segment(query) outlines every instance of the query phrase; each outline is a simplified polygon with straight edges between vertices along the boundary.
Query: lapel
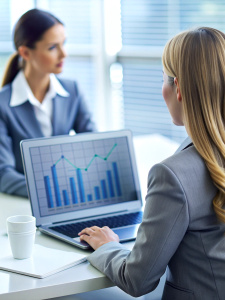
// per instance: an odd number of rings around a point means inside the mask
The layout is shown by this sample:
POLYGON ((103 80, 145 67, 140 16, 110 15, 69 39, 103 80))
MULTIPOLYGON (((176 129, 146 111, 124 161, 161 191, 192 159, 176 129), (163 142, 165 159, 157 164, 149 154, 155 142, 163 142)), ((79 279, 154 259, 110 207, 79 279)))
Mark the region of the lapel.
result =
POLYGON ((33 108, 29 101, 27 101, 23 104, 18 106, 12 107, 12 111, 13 111, 16 118, 20 124, 23 128, 26 133, 27 131, 28 137, 32 138, 39 137, 43 137, 43 133, 42 132, 39 124, 35 116, 33 108))
POLYGON ((189 145, 193 144, 193 143, 189 136, 181 143, 181 144, 178 148, 175 153, 177 153, 183 150, 189 146, 189 145))

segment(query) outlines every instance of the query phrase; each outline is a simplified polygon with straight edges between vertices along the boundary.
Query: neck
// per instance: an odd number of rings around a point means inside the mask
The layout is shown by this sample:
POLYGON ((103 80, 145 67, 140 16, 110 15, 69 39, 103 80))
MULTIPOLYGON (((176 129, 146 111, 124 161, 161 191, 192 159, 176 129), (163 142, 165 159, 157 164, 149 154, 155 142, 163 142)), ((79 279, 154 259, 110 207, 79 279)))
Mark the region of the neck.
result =
POLYGON ((43 100, 49 88, 50 81, 50 77, 49 74, 38 74, 37 72, 29 70, 28 68, 25 68, 24 73, 26 79, 32 92, 36 99, 42 103, 43 100))

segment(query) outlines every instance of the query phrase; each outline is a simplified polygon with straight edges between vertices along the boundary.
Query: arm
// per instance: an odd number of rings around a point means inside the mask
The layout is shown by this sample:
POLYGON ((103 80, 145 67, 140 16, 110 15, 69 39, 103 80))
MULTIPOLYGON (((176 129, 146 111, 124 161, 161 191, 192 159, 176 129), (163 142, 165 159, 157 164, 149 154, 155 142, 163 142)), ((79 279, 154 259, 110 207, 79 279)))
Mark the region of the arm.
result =
MULTIPOLYGON (((131 252, 124 246, 114 241, 106 243, 98 248, 95 252, 88 257, 89 262, 98 269, 104 273, 118 286, 126 292, 136 297, 147 293, 155 289, 169 262, 179 245, 187 229, 189 222, 188 208, 184 192, 179 180, 173 172, 162 163, 153 167, 149 174, 148 183, 148 190, 146 198, 146 204, 142 224, 140 225, 136 241, 133 249, 131 252)), ((83 235, 83 240, 94 242, 87 236, 83 235)))
POLYGON ((25 179, 24 175, 16 171, 15 166, 15 159, 12 148, 12 142, 11 138, 8 134, 7 127, 1 115, 0 117, 0 191, 5 193, 18 195, 20 196, 27 197, 27 191, 25 179))
POLYGON ((96 131, 96 128, 94 123, 91 118, 91 115, 85 102, 76 84, 75 85, 75 92, 77 99, 78 103, 78 107, 77 114, 74 124, 74 128, 73 129, 78 133, 85 132, 89 132, 96 131))

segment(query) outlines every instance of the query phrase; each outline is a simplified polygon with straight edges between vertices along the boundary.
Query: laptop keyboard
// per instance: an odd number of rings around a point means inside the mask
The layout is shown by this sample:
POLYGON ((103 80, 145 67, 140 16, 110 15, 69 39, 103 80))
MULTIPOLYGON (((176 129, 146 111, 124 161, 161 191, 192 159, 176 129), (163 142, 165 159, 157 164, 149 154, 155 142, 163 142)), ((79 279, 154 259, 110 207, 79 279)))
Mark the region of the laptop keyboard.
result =
POLYGON ((76 223, 72 223, 58 226, 50 227, 50 229, 65 235, 71 237, 71 238, 78 237, 78 233, 83 229, 87 227, 97 226, 100 227, 107 226, 111 228, 116 228, 125 226, 129 225, 140 224, 142 220, 143 212, 135 212, 137 213, 133 213, 115 216, 92 220, 76 223))

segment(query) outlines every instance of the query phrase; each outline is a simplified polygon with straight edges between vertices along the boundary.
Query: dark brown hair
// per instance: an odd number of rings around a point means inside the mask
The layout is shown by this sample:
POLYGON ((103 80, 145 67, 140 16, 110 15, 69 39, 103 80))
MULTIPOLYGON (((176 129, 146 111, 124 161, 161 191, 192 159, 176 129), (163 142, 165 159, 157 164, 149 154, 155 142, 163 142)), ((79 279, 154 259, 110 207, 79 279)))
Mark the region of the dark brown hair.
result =
POLYGON ((42 10, 36 9, 32 9, 23 14, 18 21, 14 29, 14 45, 17 51, 17 52, 12 55, 9 59, 4 73, 2 83, 2 87, 7 84, 12 82, 22 67, 20 61, 20 57, 18 53, 18 48, 23 45, 28 47, 31 49, 35 49, 35 43, 41 40, 44 33, 50 28, 56 24, 64 24, 60 20, 48 12, 42 10))

